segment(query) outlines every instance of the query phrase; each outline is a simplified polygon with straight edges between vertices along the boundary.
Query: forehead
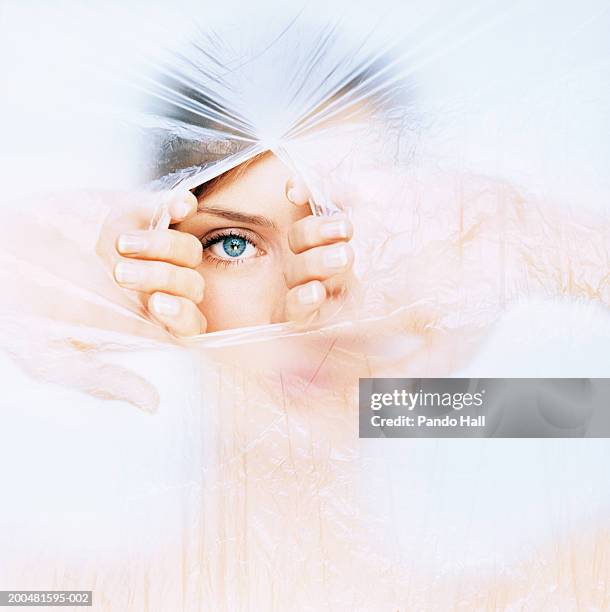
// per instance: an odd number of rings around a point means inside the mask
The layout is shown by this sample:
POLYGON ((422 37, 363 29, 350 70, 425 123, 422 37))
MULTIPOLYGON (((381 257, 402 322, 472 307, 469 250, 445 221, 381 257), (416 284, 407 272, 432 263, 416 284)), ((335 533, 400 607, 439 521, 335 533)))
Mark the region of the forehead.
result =
POLYGON ((204 196, 200 203, 200 211, 204 214, 207 207, 242 213, 259 215, 267 217, 280 227, 311 213, 306 205, 297 207, 286 198, 286 185, 291 177, 291 173, 287 166, 276 157, 270 154, 256 160, 223 181, 208 194, 204 196))

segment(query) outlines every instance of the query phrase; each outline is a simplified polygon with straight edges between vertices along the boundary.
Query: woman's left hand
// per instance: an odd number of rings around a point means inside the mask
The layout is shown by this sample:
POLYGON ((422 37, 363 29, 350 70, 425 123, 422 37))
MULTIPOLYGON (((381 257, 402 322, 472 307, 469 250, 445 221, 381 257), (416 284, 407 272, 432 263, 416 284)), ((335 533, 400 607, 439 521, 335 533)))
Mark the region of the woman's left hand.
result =
MULTIPOLYGON (((316 315, 325 304, 343 289, 354 260, 354 254, 349 242, 353 234, 353 225, 345 214, 329 216, 318 216, 310 215, 295 222, 290 229, 288 235, 288 242, 291 253, 286 264, 284 274, 288 289, 285 311, 287 320, 295 322, 306 322, 316 315)), ((308 205, 309 195, 305 187, 295 181, 287 190, 287 195, 291 202, 298 206, 308 205)))

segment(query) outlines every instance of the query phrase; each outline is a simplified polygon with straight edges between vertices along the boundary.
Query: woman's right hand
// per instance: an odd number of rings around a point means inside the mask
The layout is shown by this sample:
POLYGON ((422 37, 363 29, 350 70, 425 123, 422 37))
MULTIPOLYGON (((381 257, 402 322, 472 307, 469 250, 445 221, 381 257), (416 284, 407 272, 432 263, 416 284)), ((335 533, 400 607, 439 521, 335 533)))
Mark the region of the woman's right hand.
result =
MULTIPOLYGON (((196 269, 202 263, 202 244, 196 237, 190 234, 170 229, 131 229, 122 231, 115 239, 115 248, 121 259, 114 265, 114 278, 121 287, 143 293, 144 304, 154 319, 166 327, 169 332, 178 337, 192 336, 206 332, 206 319, 198 307, 204 296, 204 279, 196 269)), ((195 214, 197 209, 197 199, 192 193, 186 192, 175 197, 167 204, 172 223, 180 222, 195 214)), ((143 221, 152 218, 152 210, 142 210, 143 221)))

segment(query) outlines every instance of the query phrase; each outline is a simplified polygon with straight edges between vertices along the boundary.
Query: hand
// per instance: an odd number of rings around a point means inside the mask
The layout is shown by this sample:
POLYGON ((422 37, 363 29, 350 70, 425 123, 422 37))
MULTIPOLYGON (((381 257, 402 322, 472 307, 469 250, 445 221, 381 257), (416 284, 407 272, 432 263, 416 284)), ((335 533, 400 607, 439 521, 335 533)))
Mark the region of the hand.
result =
MULTIPOLYGON (((348 243, 353 234, 353 225, 345 214, 329 216, 307 216, 295 222, 290 229, 288 235, 288 242, 291 253, 286 265, 284 274, 289 290, 286 297, 285 314, 287 320, 299 323, 310 321, 326 306, 330 306, 331 300, 341 294, 346 285, 354 260, 353 250, 348 243)), ((309 193, 302 183, 295 181, 287 187, 287 197, 297 206, 308 205, 309 193)))
MULTIPOLYGON (((118 284, 127 289, 140 292, 144 299, 144 304, 154 319, 164 325, 170 333, 178 337, 191 336, 206 332, 206 319, 197 306, 204 298, 204 278, 195 270, 202 262, 202 244, 194 235, 170 229, 131 229, 118 235, 115 242, 116 251, 122 257, 114 267, 114 277, 118 284)), ((176 196, 167 206, 172 223, 182 221, 196 213, 198 200, 191 192, 176 196)), ((150 207, 143 207, 136 213, 132 227, 145 227, 155 213, 150 207)))

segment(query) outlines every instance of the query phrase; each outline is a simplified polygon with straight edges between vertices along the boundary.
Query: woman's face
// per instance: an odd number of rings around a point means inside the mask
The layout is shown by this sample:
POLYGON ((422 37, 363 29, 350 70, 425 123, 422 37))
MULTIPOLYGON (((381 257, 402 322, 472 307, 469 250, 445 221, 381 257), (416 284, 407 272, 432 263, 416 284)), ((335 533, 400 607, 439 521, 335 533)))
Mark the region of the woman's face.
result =
POLYGON ((280 322, 284 321, 284 307, 287 288, 284 276, 285 259, 290 256, 287 237, 288 230, 294 222, 310 214, 308 206, 295 206, 286 198, 286 185, 290 177, 289 170, 275 157, 268 155, 248 165, 235 179, 228 179, 199 200, 199 213, 176 226, 178 230, 191 233, 203 243, 203 261, 198 270, 205 279, 205 297, 200 306, 208 321, 207 332, 280 322))

